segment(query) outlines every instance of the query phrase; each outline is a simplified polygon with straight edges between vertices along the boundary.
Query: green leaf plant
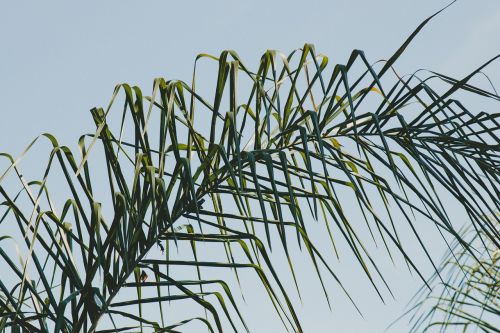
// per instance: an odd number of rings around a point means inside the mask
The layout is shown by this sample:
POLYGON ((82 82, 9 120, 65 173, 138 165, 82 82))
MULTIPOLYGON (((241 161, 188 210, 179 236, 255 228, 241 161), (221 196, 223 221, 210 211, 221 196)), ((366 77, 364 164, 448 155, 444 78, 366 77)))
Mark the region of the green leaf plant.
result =
MULTIPOLYGON (((418 232, 418 225, 431 224, 445 244, 452 239, 456 250, 471 261, 467 267, 460 265, 466 276, 451 297, 464 305, 470 293, 461 288, 474 277, 471 267, 484 267, 485 277, 498 291, 498 252, 500 236, 498 227, 499 167, 498 114, 471 111, 455 97, 463 93, 498 103, 500 98, 493 88, 481 89, 470 82, 498 56, 463 78, 455 79, 435 72, 423 71, 400 77, 392 66, 431 17, 427 18, 389 59, 370 64, 362 51, 354 50, 345 64, 330 65, 328 57, 318 53, 309 43, 287 55, 271 50, 264 52, 255 71, 247 67, 235 51, 224 51, 217 57, 201 53, 196 59, 191 83, 160 78, 154 80, 151 96, 144 96, 139 87, 117 84, 108 107, 90 110, 97 129, 80 137, 77 152, 59 143, 51 133, 36 138, 18 158, 1 153, 4 170, 0 174, 0 332, 179 332, 198 324, 210 332, 249 331, 238 287, 245 296, 245 277, 251 276, 253 285, 259 285, 286 332, 303 332, 290 284, 282 282, 285 275, 291 277, 299 294, 300 290, 293 255, 297 251, 305 253, 328 302, 331 281, 351 297, 330 260, 348 253, 359 266, 368 283, 381 298, 391 290, 366 243, 376 242, 390 258, 401 257, 410 270, 425 280, 415 262, 416 254, 399 235, 403 228, 439 273, 426 244, 427 235, 418 232), (29 152, 44 139, 51 147, 46 167, 39 161, 43 176, 36 180, 26 179, 20 167, 29 152), (489 261, 460 233, 458 224, 451 219, 444 197, 458 202, 469 222, 475 241, 491 248, 489 261), (199 84, 197 70, 207 62, 217 65, 216 76, 199 84), (330 242, 328 250, 316 244, 317 235, 310 230, 319 228, 330 242), (188 302, 191 312, 178 320, 175 305, 188 302), (279 257, 290 274, 281 273, 279 257)), ((462 307, 442 297, 438 307, 451 308, 450 317, 462 307)), ((491 310, 492 293, 486 291, 483 311, 491 310)), ((475 322, 481 318, 461 318, 475 322)))
MULTIPOLYGON (((500 250, 490 241, 485 242, 481 239, 482 231, 478 232, 467 225, 463 232, 463 238, 467 240, 479 261, 463 248, 459 246, 458 242, 454 242, 439 269, 428 281, 433 289, 423 288, 415 295, 413 303, 407 313, 410 318, 411 328, 410 332, 486 332, 491 333, 500 331, 498 324, 500 315, 500 250), (439 280, 438 273, 444 278, 439 280)), ((491 221, 499 228, 498 217, 491 217, 491 221)))

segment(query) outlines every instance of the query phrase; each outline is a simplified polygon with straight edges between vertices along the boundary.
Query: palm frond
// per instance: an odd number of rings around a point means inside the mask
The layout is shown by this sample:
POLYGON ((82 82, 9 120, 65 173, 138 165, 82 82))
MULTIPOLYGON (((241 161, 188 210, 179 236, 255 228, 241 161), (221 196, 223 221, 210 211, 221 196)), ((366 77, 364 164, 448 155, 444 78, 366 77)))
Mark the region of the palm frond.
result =
MULTIPOLYGON (((500 314, 500 267, 498 263, 500 256, 500 250, 490 242, 483 244, 477 232, 469 227, 464 230, 464 238, 467 239, 480 261, 476 261, 469 252, 464 251, 456 242, 446 257, 439 269, 440 274, 446 277, 444 281, 439 281, 436 274, 428 281, 433 287, 432 291, 421 289, 415 297, 415 301, 408 314, 411 314, 412 332, 499 332, 498 321, 500 314)), ((498 227, 498 219, 491 219, 498 227)))
POLYGON ((332 241, 332 255, 340 243, 345 245, 359 264, 368 281, 382 298, 390 289, 366 244, 371 241, 383 244, 389 257, 401 256, 412 270, 422 276, 399 233, 408 229, 434 266, 418 224, 433 223, 445 242, 451 237, 478 263, 481 259, 457 230, 441 197, 444 193, 461 204, 480 240, 498 248, 500 236, 496 222, 483 217, 498 211, 499 139, 498 114, 471 111, 453 97, 465 92, 498 102, 499 95, 473 85, 469 81, 494 59, 459 81, 434 72, 399 77, 391 67, 426 21, 387 62, 370 64, 362 51, 354 50, 346 64, 328 67, 329 59, 307 44, 287 56, 273 50, 265 52, 256 71, 248 69, 235 51, 223 51, 219 57, 200 54, 196 60, 191 84, 176 80, 155 79, 151 96, 143 96, 141 89, 124 84, 116 86, 109 107, 91 109, 97 130, 79 139, 79 157, 50 134, 44 134, 26 150, 47 139, 51 147, 47 165, 40 180, 28 181, 20 170, 21 159, 2 154, 9 166, 0 177, 1 215, 0 251, 6 278, 0 279, 0 332, 11 326, 32 332, 144 332, 176 332, 188 325, 202 324, 210 331, 249 331, 227 272, 238 285, 242 274, 250 270, 267 294, 277 316, 288 331, 303 331, 286 286, 270 253, 282 250, 298 291, 291 251, 298 245, 306 251, 328 301, 326 278, 334 280, 350 297, 328 260, 333 256, 317 247, 310 231, 317 219, 332 241), (218 67, 211 90, 198 84, 197 71, 203 60, 215 61, 218 67), (202 313, 174 320, 171 304, 187 299, 202 313), (446 88, 443 93, 431 88, 432 84, 446 88), (121 98, 124 108, 116 108, 121 98))

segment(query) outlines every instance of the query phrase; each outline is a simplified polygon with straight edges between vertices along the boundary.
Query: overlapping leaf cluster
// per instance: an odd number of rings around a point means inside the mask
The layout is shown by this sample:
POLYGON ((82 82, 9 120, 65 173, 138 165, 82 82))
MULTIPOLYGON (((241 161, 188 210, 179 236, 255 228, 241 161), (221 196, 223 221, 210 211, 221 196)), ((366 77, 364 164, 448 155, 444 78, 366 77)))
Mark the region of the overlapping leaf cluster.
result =
POLYGON ((272 50, 262 56, 257 71, 250 71, 234 51, 225 51, 218 57, 201 55, 195 60, 212 59, 218 64, 212 98, 196 87, 196 65, 191 84, 175 80, 155 79, 151 96, 145 97, 139 88, 123 84, 117 86, 108 109, 92 109, 96 132, 79 139, 80 157, 47 133, 43 135, 53 146, 42 179, 28 182, 19 168, 22 159, 3 154, 9 165, 0 177, 0 255, 5 278, 0 280, 0 331, 10 328, 32 332, 133 332, 137 331, 176 332, 197 322, 212 331, 248 331, 231 279, 239 282, 241 271, 252 270, 287 331, 302 331, 287 285, 282 283, 270 251, 280 247, 295 280, 294 264, 289 253, 292 241, 307 253, 328 299, 325 274, 343 284, 327 261, 334 254, 338 241, 346 245, 381 298, 388 285, 362 240, 367 236, 383 244, 390 256, 401 255, 411 269, 420 274, 397 231, 407 227, 433 263, 415 225, 432 222, 443 236, 455 239, 464 252, 479 260, 455 228, 440 197, 443 192, 460 203, 480 238, 498 249, 499 231, 494 220, 483 218, 498 211, 499 139, 498 114, 471 111, 452 97, 461 91, 498 101, 500 96, 467 83, 485 66, 459 81, 434 72, 424 79, 412 75, 386 82, 394 63, 426 20, 388 61, 372 66, 361 51, 354 51, 345 65, 328 66, 329 60, 308 44, 287 56, 272 50), (316 247, 307 230, 313 219, 321 221, 333 244, 329 254, 316 247), (206 313, 171 322, 172 304, 185 299, 206 313), (117 124, 111 120, 120 93, 125 104, 117 124), (212 260, 206 248, 213 245, 226 259, 212 260), (58 189, 48 190, 52 173, 58 175, 58 189), (50 195, 68 192, 61 207, 50 195), (444 93, 431 89, 430 82, 444 83, 444 93), (195 269, 187 279, 179 267, 195 269), (360 217, 352 215, 353 204, 360 217), (16 243, 19 263, 15 258, 16 243))

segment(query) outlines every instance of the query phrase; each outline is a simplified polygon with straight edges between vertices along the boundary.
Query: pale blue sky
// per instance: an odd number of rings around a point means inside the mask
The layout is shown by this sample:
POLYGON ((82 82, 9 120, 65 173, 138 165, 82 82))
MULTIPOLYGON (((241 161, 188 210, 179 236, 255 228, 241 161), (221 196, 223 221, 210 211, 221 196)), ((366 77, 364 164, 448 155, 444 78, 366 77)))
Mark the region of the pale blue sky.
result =
MULTIPOLYGON (((37 135, 43 132, 56 133, 61 142, 73 148, 82 132, 91 132, 95 127, 88 111, 92 106, 106 106, 116 83, 125 82, 139 86, 149 94, 154 78, 160 77, 190 80, 195 56, 199 53, 219 54, 224 49, 235 49, 250 67, 255 67, 264 50, 271 48, 287 53, 307 42, 314 43, 318 52, 328 55, 331 63, 344 63, 353 49, 363 49, 371 62, 389 57, 423 19, 446 5, 449 1, 434 0, 328 1, 150 1, 89 1, 78 3, 66 1, 7 1, 3 0, 0 9, 0 151, 8 151, 16 155, 37 135)), ((460 0, 450 8, 430 22, 395 65, 400 73, 410 73, 422 67, 457 77, 464 76, 490 58, 500 53, 500 0, 460 0)), ((306 332, 381 332, 402 310, 406 302, 420 284, 418 280, 410 278, 401 266, 387 269, 395 285, 397 301, 391 301, 385 306, 376 300, 373 292, 357 301, 364 302, 365 319, 360 318, 351 308, 344 308, 345 300, 330 313, 324 301, 318 302, 307 296, 308 286, 300 312, 305 323, 306 332), (323 322, 319 321, 322 315, 329 318, 323 322)), ((496 63, 486 71, 496 85, 500 84, 500 66, 496 63)), ((360 298, 368 282, 354 292, 360 298)), ((347 264, 344 278, 354 280, 358 278, 349 275, 347 264)), ((259 326, 264 333, 266 325, 259 326)))

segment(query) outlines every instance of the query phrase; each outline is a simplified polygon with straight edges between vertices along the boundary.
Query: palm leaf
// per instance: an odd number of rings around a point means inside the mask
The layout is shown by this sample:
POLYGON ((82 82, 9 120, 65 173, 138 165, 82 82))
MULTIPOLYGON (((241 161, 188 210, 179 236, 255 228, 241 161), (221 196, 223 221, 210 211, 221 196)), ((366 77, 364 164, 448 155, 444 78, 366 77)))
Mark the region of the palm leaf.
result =
POLYGON ((312 220, 320 220, 336 251, 341 242, 358 262, 367 279, 382 299, 390 289, 367 246, 367 242, 382 242, 390 257, 401 256, 418 275, 422 275, 398 233, 408 229, 434 266, 434 262, 416 225, 433 223, 446 241, 451 238, 479 264, 481 259, 452 223, 441 197, 444 192, 461 204, 480 240, 498 249, 499 231, 495 220, 484 218, 498 210, 498 115, 470 111, 453 97, 463 92, 498 101, 498 94, 473 86, 469 81, 493 60, 459 81, 430 71, 427 76, 389 77, 393 64, 430 18, 424 21, 388 61, 371 65, 362 51, 354 50, 346 65, 328 66, 329 60, 308 44, 286 56, 276 51, 265 52, 256 71, 251 71, 234 51, 225 51, 218 57, 200 54, 196 59, 192 83, 174 80, 155 79, 152 96, 144 96, 139 88, 118 84, 107 109, 95 108, 91 111, 97 130, 79 139, 79 157, 49 134, 41 136, 52 146, 42 179, 28 182, 19 168, 25 152, 16 160, 4 153, 8 165, 0 180, 2 234, 0 252, 7 277, 0 282, 0 332, 11 326, 32 332, 83 332, 136 331, 176 332, 197 322, 211 331, 248 331, 227 273, 232 271, 237 284, 243 271, 253 272, 287 331, 303 331, 288 290, 270 253, 282 249, 298 290, 291 252, 293 242, 305 249, 329 303, 325 276, 331 277, 351 297, 333 269, 328 254, 315 245, 312 220), (204 61, 215 61, 218 67, 212 96, 198 89, 196 68, 204 61), (187 300, 193 302, 193 316, 176 320, 170 304, 187 300), (431 88, 432 81, 449 86, 444 93, 431 88), (190 278, 183 277, 181 267, 195 269, 190 278), (51 195, 64 202, 60 210, 51 195), (17 245, 20 263, 13 261, 17 245), (214 259, 212 253, 223 253, 223 259, 214 259), (114 107, 122 98, 123 108, 114 107))
MULTIPOLYGON (((463 231, 464 238, 468 240, 476 255, 481 261, 477 262, 469 252, 463 250, 456 241, 439 268, 439 273, 447 278, 441 282, 435 273, 428 282, 434 286, 432 290, 421 289, 414 297, 415 301, 408 312, 411 316, 412 332, 429 331, 450 332, 454 331, 467 332, 499 332, 498 325, 498 320, 500 313, 499 297, 500 293, 499 249, 490 242, 484 243, 480 240, 479 233, 469 227, 463 231)), ((492 218, 494 222, 498 227, 498 219, 492 218)))

